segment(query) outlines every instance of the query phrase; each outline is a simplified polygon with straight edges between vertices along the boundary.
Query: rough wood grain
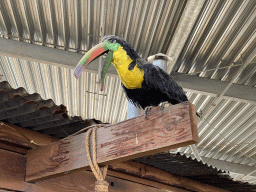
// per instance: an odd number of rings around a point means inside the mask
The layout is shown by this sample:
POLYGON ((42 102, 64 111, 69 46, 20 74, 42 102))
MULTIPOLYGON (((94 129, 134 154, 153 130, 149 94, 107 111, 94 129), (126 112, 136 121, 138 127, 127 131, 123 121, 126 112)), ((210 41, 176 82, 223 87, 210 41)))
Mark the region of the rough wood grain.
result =
POLYGON ((4 189, 3 191, 7 192, 6 190, 27 192, 57 192, 54 190, 52 190, 47 187, 48 186, 44 187, 38 186, 36 184, 28 183, 23 181, 7 180, 0 180, 0 189, 4 189))
MULTIPOLYGON (((94 192, 94 188, 96 180, 92 172, 87 171, 78 171, 78 172, 71 174, 49 179, 36 183, 37 186, 46 187, 56 192, 94 192)), ((163 192, 166 190, 161 190, 159 189, 164 189, 164 186, 160 184, 156 186, 152 187, 152 185, 150 181, 144 181, 147 182, 147 186, 133 181, 128 181, 124 179, 117 178, 109 176, 108 177, 107 175, 106 180, 109 184, 109 192, 143 192, 163 192)), ((185 190, 181 190, 174 187, 167 186, 169 190, 172 189, 171 191, 176 192, 188 192, 185 190)))
MULTIPOLYGON (((141 116, 112 125, 98 128, 97 133, 97 161, 101 164, 108 164, 120 162, 142 156, 156 153, 184 146, 198 142, 198 136, 193 133, 196 125, 194 120, 190 120, 191 117, 189 113, 189 104, 186 102, 184 103, 168 107, 163 110, 158 107, 151 110, 146 121, 143 115, 141 116)), ((51 177, 71 171, 82 169, 89 169, 89 165, 86 157, 85 142, 84 143, 86 133, 82 133, 82 134, 64 139, 45 146, 30 150, 27 155, 27 164, 26 181, 30 181, 41 180, 47 177, 51 177)), ((194 109, 190 110, 195 113, 194 109)))
POLYGON ((27 153, 27 148, 11 143, 3 141, 0 141, 0 149, 4 149, 5 150, 14 152, 18 153, 23 154, 23 155, 27 153))
POLYGON ((23 155, 8 151, 0 149, 0 180, 5 180, 10 179, 20 181, 24 181, 25 177, 25 169, 26 157, 23 155))
POLYGON ((189 112, 191 124, 192 136, 196 141, 197 142, 199 142, 199 138, 198 133, 197 124, 196 113, 195 106, 191 103, 189 101, 189 112))
POLYGON ((209 185, 183 177, 178 176, 174 174, 168 172, 136 162, 129 160, 131 161, 120 162, 122 163, 114 164, 110 165, 108 169, 108 175, 114 176, 118 176, 118 172, 119 174, 123 174, 118 177, 129 180, 134 181, 132 177, 133 176, 141 177, 140 178, 141 180, 136 179, 134 180, 140 183, 139 181, 144 182, 141 184, 146 184, 146 181, 149 180, 153 181, 156 183, 160 183, 165 185, 164 189, 169 190, 171 189, 167 189, 166 186, 178 187, 191 191, 210 192, 227 192, 227 190, 225 190, 209 185))
POLYGON ((0 124, 0 141, 5 142, 13 143, 15 145, 25 148, 35 148, 35 145, 31 144, 24 136, 26 136, 29 140, 33 140, 36 143, 40 145, 45 145, 53 142, 59 140, 58 138, 51 137, 38 132, 34 131, 10 124, 6 123, 2 123, 4 124, 0 124), (23 135, 19 134, 22 133, 23 135))

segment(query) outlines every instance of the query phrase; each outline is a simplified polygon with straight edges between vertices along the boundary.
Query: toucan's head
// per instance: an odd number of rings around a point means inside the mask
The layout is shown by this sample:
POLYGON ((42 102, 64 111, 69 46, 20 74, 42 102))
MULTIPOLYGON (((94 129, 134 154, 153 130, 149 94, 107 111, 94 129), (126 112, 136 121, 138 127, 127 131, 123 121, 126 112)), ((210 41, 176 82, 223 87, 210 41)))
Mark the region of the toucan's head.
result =
POLYGON ((137 54, 129 44, 124 40, 116 36, 110 35, 111 36, 107 36, 103 37, 102 42, 96 45, 89 50, 82 58, 76 67, 74 71, 75 78, 79 78, 83 70, 94 60, 100 56, 105 54, 106 52, 107 54, 106 60, 103 66, 101 71, 100 82, 100 87, 102 91, 103 89, 104 83, 104 79, 106 75, 108 69, 111 63, 113 58, 113 53, 119 48, 117 47, 122 47, 130 57, 132 60, 136 60, 139 56, 137 54))

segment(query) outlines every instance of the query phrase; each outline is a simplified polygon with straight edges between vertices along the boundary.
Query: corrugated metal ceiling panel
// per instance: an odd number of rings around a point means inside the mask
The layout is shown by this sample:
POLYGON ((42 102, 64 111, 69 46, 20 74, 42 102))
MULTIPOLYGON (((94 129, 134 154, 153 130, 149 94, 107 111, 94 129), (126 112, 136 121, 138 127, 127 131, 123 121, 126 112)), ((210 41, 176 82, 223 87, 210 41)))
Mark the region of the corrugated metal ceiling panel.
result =
MULTIPOLYGON (((244 85, 255 87, 256 83, 255 79, 256 75, 256 66, 255 62, 249 63, 241 73, 237 74, 242 64, 251 52, 256 49, 256 1, 207 1, 183 49, 177 62, 173 69, 182 73, 189 73, 200 76, 230 82, 236 74, 238 77, 232 82, 244 85), (223 68, 216 70, 210 69, 223 68), (200 71, 199 74, 194 72, 200 71)), ((210 96, 206 96, 194 93, 189 93, 190 100, 197 106, 198 110, 202 110, 204 118, 198 124, 200 141, 197 146, 201 156, 254 166, 256 165, 256 133, 255 129, 256 125, 256 110, 255 105, 234 101, 222 99, 219 100, 210 96)), ((178 150, 192 155, 192 149, 185 147, 178 150)))
POLYGON ((185 5, 187 1, 173 1, 169 0, 155 1, 138 1, 130 0, 126 1, 112 0, 105 1, 99 0, 92 1, 88 0, 78 0, 72 1, 66 0, 62 1, 56 0, 46 0, 29 1, 25 0, 17 1, 8 0, 0 2, 1 8, 1 35, 5 37, 22 41, 29 42, 71 51, 80 52, 84 52, 100 41, 100 31, 104 30, 106 34, 113 34, 127 39, 134 48, 145 58, 150 55, 160 52, 166 52, 185 5))
MULTIPOLYGON (((244 183, 237 181, 233 181, 226 172, 213 167, 196 159, 192 159, 191 157, 186 157, 186 155, 182 155, 179 153, 159 153, 161 154, 149 155, 151 156, 141 157, 134 160, 143 164, 151 166, 163 170, 173 173, 179 176, 185 177, 218 187, 230 191, 248 192, 250 191, 252 192, 256 190, 254 185, 249 185, 248 183, 244 183)), ((238 179, 237 174, 235 179, 238 179)), ((245 179, 249 179, 249 177, 245 179)))
MULTIPOLYGON (((111 0, 73 0, 39 0, 33 1, 23 0, 17 1, 8 0, 0 2, 0 33, 2 37, 71 51, 83 53, 99 42, 101 33, 106 34, 113 34, 126 38, 144 59, 148 56, 159 52, 166 53, 172 42, 174 34, 181 20, 183 12, 187 4, 187 0, 181 1, 162 0, 156 1, 143 1, 131 0, 127 1, 111 0)), ((247 59, 249 54, 256 49, 256 0, 221 0, 209 1, 205 0, 203 7, 173 69, 178 72, 230 82, 237 73, 234 83, 256 87, 256 65, 255 60, 248 64, 242 72, 237 74, 243 62, 247 59)), ((106 80, 106 89, 102 93, 98 91, 98 76, 94 73, 85 72, 79 80, 75 80, 71 69, 9 57, 2 55, 0 59, 3 79, 8 81, 14 88, 23 87, 30 93, 38 92, 44 99, 52 98, 58 104, 66 104, 70 115, 80 115, 84 118, 95 118, 107 122, 113 123, 127 119, 127 101, 121 88, 119 78, 108 76, 106 80)), ((200 141, 198 145, 199 152, 204 156, 239 163, 256 166, 255 105, 234 101, 222 99, 217 100, 210 96, 202 95, 197 92, 188 92, 187 94, 198 110, 203 112, 203 119, 198 122, 200 141)), ((191 148, 187 147, 178 150, 192 155, 191 148)))

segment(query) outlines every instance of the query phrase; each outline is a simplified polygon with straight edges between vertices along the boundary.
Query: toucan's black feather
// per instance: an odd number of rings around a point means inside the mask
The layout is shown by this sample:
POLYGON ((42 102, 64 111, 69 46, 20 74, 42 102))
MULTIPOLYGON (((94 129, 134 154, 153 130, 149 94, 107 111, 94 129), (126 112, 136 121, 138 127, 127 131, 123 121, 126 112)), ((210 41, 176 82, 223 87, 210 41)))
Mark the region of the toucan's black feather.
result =
POLYGON ((131 70, 133 70, 136 65, 136 60, 133 60, 129 65, 128 69, 131 70))
POLYGON ((138 107, 140 107, 144 109, 148 106, 157 106, 162 102, 168 101, 169 103, 174 104, 182 103, 183 102, 188 101, 187 97, 180 86, 178 86, 176 82, 164 71, 160 68, 151 64, 152 63, 146 63, 148 64, 143 64, 144 76, 144 80, 142 84, 142 87, 137 89, 127 89, 122 83, 122 86, 125 92, 128 99, 138 107))

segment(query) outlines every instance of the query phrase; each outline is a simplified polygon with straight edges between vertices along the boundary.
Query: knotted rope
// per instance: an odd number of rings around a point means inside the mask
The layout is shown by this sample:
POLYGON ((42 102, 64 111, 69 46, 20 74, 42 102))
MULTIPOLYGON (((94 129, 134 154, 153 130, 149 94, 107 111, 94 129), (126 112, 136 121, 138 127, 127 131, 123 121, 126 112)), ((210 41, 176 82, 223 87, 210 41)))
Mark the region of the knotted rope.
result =
POLYGON ((96 156, 96 129, 95 127, 88 130, 86 136, 86 146, 87 158, 91 169, 96 178, 97 181, 95 183, 95 192, 108 192, 108 188, 109 184, 105 180, 106 175, 108 167, 107 165, 102 168, 102 172, 97 163, 96 156), (91 160, 90 142, 90 136, 92 132, 92 158, 91 160))

